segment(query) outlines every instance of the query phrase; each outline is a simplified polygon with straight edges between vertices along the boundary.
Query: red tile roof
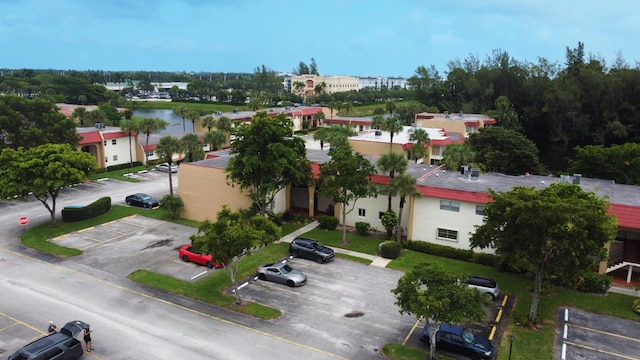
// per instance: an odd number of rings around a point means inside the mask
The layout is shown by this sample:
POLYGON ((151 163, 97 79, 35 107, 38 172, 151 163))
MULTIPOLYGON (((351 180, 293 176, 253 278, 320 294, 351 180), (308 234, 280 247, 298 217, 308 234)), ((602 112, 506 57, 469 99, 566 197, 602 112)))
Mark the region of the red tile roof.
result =
POLYGON ((95 143, 99 143, 103 141, 103 139, 100 133, 101 132, 97 130, 95 131, 87 132, 79 134, 81 138, 79 142, 79 145, 83 145, 95 143))
MULTIPOLYGON (((104 139, 111 139, 115 138, 128 137, 128 133, 122 131, 118 131, 116 132, 107 132, 103 133, 104 139)), ((134 134, 136 133, 132 133, 132 136, 136 135, 134 134)))
POLYGON ((640 230, 640 208, 635 206, 626 205, 618 204, 611 204, 611 208, 609 210, 609 214, 613 213, 617 217, 618 221, 618 227, 627 229, 636 230, 640 230))

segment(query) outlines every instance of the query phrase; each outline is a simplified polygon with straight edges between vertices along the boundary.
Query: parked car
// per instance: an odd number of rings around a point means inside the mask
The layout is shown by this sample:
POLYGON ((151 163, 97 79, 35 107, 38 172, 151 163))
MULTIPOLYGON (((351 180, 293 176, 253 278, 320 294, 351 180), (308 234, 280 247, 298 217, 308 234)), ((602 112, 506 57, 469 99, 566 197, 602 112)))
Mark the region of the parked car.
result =
MULTIPOLYGON (((459 353, 465 354, 474 359, 495 359, 496 350, 492 343, 487 338, 474 334, 470 331, 462 326, 442 324, 434 328, 437 349, 444 349, 459 353)), ((427 323, 423 329, 419 339, 430 346, 430 339, 428 330, 430 325, 427 323)))
POLYGON ((29 343, 8 357, 9 360, 49 359, 64 360, 71 360, 79 359, 84 354, 81 342, 75 337, 89 325, 81 321, 73 321, 66 324, 58 331, 29 343))
POLYGON ((493 301, 499 295, 500 291, 499 287, 497 283, 494 279, 489 278, 475 275, 471 275, 466 281, 469 288, 474 288, 479 290, 480 292, 485 293, 490 295, 493 301))
POLYGON ((192 245, 188 244, 181 247, 179 251, 179 256, 183 261, 187 262, 191 262, 211 268, 221 268, 228 263, 226 260, 223 265, 222 261, 212 260, 212 255, 199 253, 192 249, 192 245))
POLYGON ((334 250, 311 238, 297 237, 290 243, 289 252, 292 256, 314 260, 320 263, 324 263, 333 260, 335 256, 334 250))
POLYGON ((138 207, 149 208, 159 207, 159 201, 149 195, 141 193, 130 195, 125 198, 126 205, 136 206, 138 207))
POLYGON ((283 262, 264 264, 258 267, 257 271, 258 273, 258 279, 270 281, 288 285, 290 287, 301 286, 306 284, 307 278, 306 274, 300 271, 294 269, 283 261, 283 262))
POLYGON ((171 171, 172 173, 176 173, 178 170, 178 165, 175 164, 161 163, 157 165, 156 164, 155 170, 163 172, 166 172, 171 171))

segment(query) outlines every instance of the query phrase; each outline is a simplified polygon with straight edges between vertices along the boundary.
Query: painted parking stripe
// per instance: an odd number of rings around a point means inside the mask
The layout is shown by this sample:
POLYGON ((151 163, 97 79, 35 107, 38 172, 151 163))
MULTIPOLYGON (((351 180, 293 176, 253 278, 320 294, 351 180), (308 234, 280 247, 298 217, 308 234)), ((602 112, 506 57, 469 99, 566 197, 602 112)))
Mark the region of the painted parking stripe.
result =
POLYGON ((578 325, 570 324, 567 325, 570 327, 581 329, 588 331, 606 335, 623 339, 636 342, 640 342, 640 339, 638 339, 614 333, 604 331, 591 328, 578 325))
POLYGON ((564 343, 575 347, 585 349, 599 353, 618 357, 623 359, 634 360, 640 360, 639 358, 632 357, 627 355, 620 354, 602 350, 593 347, 575 343, 568 341, 564 341, 564 343))

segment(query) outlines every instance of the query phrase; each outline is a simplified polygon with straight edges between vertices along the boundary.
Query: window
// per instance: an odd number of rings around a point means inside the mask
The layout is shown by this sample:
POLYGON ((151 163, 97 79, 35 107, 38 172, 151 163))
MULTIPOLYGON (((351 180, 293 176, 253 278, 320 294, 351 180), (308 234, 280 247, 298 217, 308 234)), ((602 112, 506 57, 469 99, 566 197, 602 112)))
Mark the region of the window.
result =
POLYGON ((150 157, 152 157, 154 155, 153 151, 149 151, 148 153, 147 151, 147 156, 150 157))
POLYGON ((114 139, 112 141, 112 145, 116 145, 117 141, 118 140, 114 139))
POLYGON ((105 157, 105 163, 108 162, 108 157, 105 157))
POLYGON ((117 155, 113 155, 113 161, 117 161, 118 160, 118 156, 117 155))
POLYGON ((438 228, 438 232, 437 237, 441 239, 456 241, 458 240, 458 232, 454 230, 438 228))
POLYGON ((479 215, 483 216, 484 214, 485 205, 476 205, 476 209, 475 211, 476 215, 479 215))
POLYGON ((107 142, 106 139, 104 142, 104 146, 107 146, 107 142))
POLYGON ((442 156, 442 147, 438 146, 432 146, 431 153, 432 156, 442 156))
POLYGON ((476 132, 476 127, 474 126, 467 125, 465 129, 466 132, 470 134, 476 132))
POLYGON ((366 215, 366 209, 360 208, 358 210, 358 216, 361 217, 365 217, 366 215))
POLYGON ((460 203, 456 201, 442 200, 440 200, 440 209, 450 211, 459 212, 460 208, 460 203))

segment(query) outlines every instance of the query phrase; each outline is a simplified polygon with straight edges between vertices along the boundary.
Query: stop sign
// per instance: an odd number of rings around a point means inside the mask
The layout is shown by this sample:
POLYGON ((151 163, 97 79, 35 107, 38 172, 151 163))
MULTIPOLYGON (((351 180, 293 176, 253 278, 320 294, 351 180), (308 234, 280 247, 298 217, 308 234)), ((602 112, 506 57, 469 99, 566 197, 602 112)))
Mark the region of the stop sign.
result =
POLYGON ((27 225, 29 220, 28 219, 27 217, 20 217, 19 222, 20 225, 27 225))

